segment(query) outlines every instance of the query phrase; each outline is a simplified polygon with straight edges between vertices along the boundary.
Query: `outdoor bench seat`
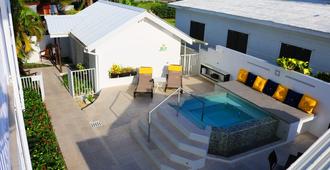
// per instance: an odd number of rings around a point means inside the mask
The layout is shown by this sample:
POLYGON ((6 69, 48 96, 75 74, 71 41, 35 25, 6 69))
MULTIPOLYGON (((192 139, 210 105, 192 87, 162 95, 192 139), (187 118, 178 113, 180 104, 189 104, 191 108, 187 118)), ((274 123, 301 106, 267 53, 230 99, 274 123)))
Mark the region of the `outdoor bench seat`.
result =
POLYGON ((247 100, 267 111, 271 113, 275 116, 284 121, 290 124, 292 123, 299 122, 304 123, 313 120, 315 116, 314 114, 308 114, 296 108, 290 106, 278 101, 271 97, 265 94, 259 92, 239 82, 234 80, 235 81, 224 82, 222 83, 218 83, 218 85, 247 100))

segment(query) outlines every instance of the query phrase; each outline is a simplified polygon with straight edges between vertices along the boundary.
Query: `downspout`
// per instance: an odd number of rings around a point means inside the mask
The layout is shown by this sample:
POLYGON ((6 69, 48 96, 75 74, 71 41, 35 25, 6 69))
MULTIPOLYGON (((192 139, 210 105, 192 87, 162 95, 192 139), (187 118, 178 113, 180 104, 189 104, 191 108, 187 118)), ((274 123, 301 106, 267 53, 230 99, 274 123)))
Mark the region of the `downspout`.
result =
POLYGON ((100 90, 99 83, 99 55, 97 53, 88 51, 88 50, 86 47, 84 50, 85 53, 90 54, 95 56, 95 72, 96 70, 95 85, 96 85, 95 88, 96 88, 95 91, 97 94, 100 90))

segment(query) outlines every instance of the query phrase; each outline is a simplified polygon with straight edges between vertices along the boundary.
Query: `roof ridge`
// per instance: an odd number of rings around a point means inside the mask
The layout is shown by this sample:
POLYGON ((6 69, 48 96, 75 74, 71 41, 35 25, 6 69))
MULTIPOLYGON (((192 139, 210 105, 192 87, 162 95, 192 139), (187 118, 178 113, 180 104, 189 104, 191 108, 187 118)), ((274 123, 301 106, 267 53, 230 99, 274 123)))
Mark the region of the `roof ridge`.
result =
POLYGON ((112 5, 118 7, 127 9, 132 10, 139 12, 142 12, 147 11, 145 9, 137 7, 131 6, 125 4, 117 3, 109 1, 103 0, 98 0, 97 2, 103 3, 105 4, 112 5))

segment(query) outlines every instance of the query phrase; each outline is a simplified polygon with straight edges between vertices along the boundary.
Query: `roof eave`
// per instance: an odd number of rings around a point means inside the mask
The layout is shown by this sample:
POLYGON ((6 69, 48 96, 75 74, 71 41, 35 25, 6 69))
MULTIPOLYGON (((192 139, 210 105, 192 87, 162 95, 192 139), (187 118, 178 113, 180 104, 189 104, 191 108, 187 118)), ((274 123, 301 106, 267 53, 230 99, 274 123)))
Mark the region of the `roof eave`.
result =
POLYGON ((273 28, 278 28, 291 31, 298 32, 315 36, 323 38, 330 38, 330 32, 324 32, 301 27, 284 24, 270 21, 268 20, 261 20, 247 17, 234 15, 224 13, 205 9, 194 8, 192 7, 183 6, 171 3, 169 6, 178 9, 182 9, 197 12, 212 15, 228 18, 238 20, 266 26, 275 27, 273 28))

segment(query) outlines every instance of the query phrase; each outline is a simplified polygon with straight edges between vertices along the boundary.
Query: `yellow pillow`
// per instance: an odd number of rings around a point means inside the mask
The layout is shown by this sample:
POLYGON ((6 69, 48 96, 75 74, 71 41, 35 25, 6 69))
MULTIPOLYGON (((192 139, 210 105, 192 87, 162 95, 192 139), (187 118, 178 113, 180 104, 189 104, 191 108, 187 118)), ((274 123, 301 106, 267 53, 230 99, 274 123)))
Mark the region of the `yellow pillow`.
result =
POLYGON ((260 92, 262 92, 266 84, 267 80, 268 79, 265 79, 259 76, 256 77, 258 78, 256 78, 252 87, 254 89, 260 92))
POLYGON ((284 101, 286 97, 288 92, 288 88, 282 85, 278 85, 278 86, 274 94, 273 93, 273 98, 274 98, 282 102, 284 101))
POLYGON ((171 71, 181 72, 182 70, 182 66, 180 65, 176 65, 172 64, 168 66, 168 70, 171 71))
POLYGON ((306 112, 307 113, 312 114, 314 109, 316 106, 318 102, 317 101, 317 100, 305 94, 304 96, 303 94, 303 96, 299 103, 298 108, 306 112))
POLYGON ((245 83, 247 79, 248 73, 248 71, 244 69, 240 69, 238 75, 237 76, 237 80, 243 83, 245 83))
POLYGON ((140 67, 139 70, 139 74, 152 74, 152 67, 140 67))

